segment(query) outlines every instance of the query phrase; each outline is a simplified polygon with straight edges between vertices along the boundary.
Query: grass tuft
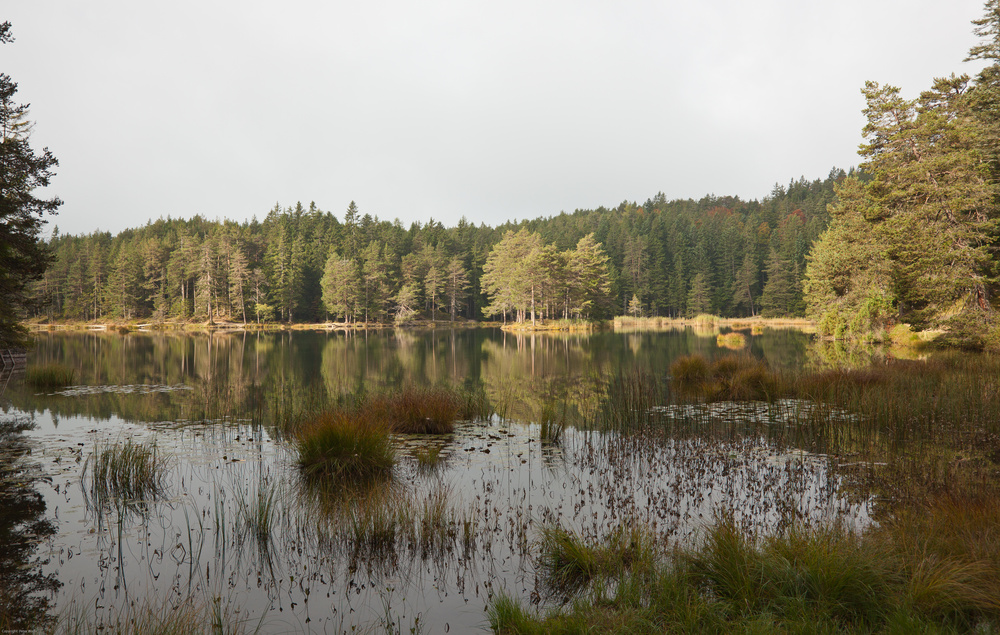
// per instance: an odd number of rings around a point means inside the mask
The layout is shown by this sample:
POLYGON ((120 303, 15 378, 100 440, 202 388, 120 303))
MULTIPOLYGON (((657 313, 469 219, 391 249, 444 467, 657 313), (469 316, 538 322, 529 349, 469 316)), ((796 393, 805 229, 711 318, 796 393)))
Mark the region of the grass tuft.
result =
POLYGON ((59 388, 72 385, 75 383, 76 374, 74 369, 62 364, 56 363, 50 363, 39 366, 33 366, 27 369, 25 376, 25 382, 29 385, 38 388, 59 388))
POLYGON ((98 443, 84 465, 82 477, 86 483, 89 479, 89 492, 88 505, 101 510, 110 502, 127 505, 139 502, 152 501, 164 495, 167 460, 158 450, 155 442, 149 443, 136 442, 129 438, 123 443, 98 443))
POLYGON ((709 368, 707 360, 703 356, 697 355, 687 355, 676 358, 670 366, 670 372, 673 380, 681 384, 692 384, 704 382, 709 378, 709 368))
POLYGON ((351 481, 361 481, 390 476, 395 462, 395 448, 390 437, 390 431, 384 420, 372 416, 366 412, 354 412, 339 410, 325 412, 313 418, 301 426, 295 433, 295 443, 298 454, 298 462, 306 476, 351 481))
POLYGON ((412 434, 442 434, 452 432, 463 402, 456 393, 443 388, 427 388, 407 387, 396 392, 372 397, 364 407, 377 413, 384 412, 391 428, 394 432, 412 434))

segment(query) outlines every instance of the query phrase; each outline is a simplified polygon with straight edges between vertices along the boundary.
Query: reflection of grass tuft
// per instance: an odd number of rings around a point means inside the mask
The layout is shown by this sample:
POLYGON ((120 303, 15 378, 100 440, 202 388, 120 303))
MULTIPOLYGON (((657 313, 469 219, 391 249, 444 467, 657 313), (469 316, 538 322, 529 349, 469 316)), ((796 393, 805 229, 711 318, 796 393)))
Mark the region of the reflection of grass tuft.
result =
POLYGON ((443 458, 441 453, 442 447, 438 445, 431 445, 418 448, 414 450, 414 456, 417 461, 418 469, 423 472, 432 472, 440 468, 443 464, 443 458))
POLYGON ((663 404, 664 395, 662 383, 657 377, 642 369, 619 373, 613 376, 608 385, 606 394, 598 405, 596 422, 601 428, 620 430, 639 430, 650 422, 652 408, 663 404))
POLYGON ((72 385, 75 381, 75 370, 65 365, 57 363, 50 363, 39 366, 34 366, 27 369, 25 376, 25 382, 29 385, 38 388, 58 388, 72 385))
POLYGON ((493 407, 483 385, 479 384, 475 389, 461 389, 458 393, 460 404, 458 415, 462 420, 485 421, 489 420, 494 411, 493 407))
POLYGON ((735 331, 717 335, 717 345, 721 347, 738 350, 744 348, 746 344, 746 338, 742 333, 735 331))

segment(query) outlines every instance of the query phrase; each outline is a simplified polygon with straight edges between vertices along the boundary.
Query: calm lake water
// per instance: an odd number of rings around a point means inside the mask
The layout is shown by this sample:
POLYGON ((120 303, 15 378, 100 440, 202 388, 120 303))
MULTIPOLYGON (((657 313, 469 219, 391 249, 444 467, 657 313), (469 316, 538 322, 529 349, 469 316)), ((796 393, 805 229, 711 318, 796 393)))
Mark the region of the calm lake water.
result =
MULTIPOLYGON (((41 333, 28 365, 58 362, 76 369, 77 385, 42 393, 9 378, 3 393, 2 521, 14 538, 0 553, 0 572, 28 615, 85 611, 97 623, 143 603, 217 602, 228 617, 268 633, 353 632, 351 627, 430 632, 486 630, 485 606, 499 589, 543 607, 559 601, 546 595, 536 570, 538 528, 555 523, 598 539, 625 525, 643 524, 656 532, 663 544, 692 544, 720 512, 730 512, 745 527, 767 532, 790 522, 870 524, 870 501, 850 490, 816 442, 788 432, 805 403, 785 402, 659 408, 655 413, 664 423, 700 421, 698 430, 668 426, 655 433, 600 432, 584 426, 606 396, 608 380, 617 372, 641 369, 662 377, 677 356, 696 352, 712 358, 731 352, 718 346, 714 332, 692 331, 518 336, 495 329, 411 331, 172 334, 41 333), (484 391, 499 412, 486 421, 461 423, 453 435, 396 437, 400 458, 391 481, 340 493, 303 483, 292 448, 269 425, 275 416, 363 390, 438 384, 484 391), (169 462, 164 496, 142 503, 108 503, 94 498, 85 468, 95 449, 128 440, 153 442, 169 462), (542 443, 537 422, 545 404, 555 405, 572 423, 558 443, 542 443)), ((798 330, 769 330, 747 337, 743 351, 765 359, 773 367, 791 372, 827 365, 829 355, 798 330)))

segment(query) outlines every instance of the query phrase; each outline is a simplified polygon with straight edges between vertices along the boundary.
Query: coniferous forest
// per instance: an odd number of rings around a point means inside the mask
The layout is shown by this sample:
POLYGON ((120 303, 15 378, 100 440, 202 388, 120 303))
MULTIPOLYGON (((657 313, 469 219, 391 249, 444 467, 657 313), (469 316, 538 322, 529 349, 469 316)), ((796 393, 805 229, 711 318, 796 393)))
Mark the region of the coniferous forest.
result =
POLYGON ((625 202, 613 209, 603 207, 492 227, 463 220, 449 228, 432 219, 406 227, 363 212, 353 202, 339 216, 314 205, 272 208, 263 219, 241 223, 203 218, 163 219, 118 234, 60 235, 57 227, 47 243, 55 261, 33 286, 34 317, 50 320, 227 320, 239 322, 404 322, 414 319, 531 319, 532 306, 538 319, 609 317, 625 313, 679 318, 707 312, 723 316, 801 316, 805 309, 802 287, 809 248, 825 229, 836 183, 849 176, 836 168, 824 180, 793 180, 760 201, 744 201, 736 197, 706 197, 700 200, 669 200, 661 193, 641 204, 625 202))

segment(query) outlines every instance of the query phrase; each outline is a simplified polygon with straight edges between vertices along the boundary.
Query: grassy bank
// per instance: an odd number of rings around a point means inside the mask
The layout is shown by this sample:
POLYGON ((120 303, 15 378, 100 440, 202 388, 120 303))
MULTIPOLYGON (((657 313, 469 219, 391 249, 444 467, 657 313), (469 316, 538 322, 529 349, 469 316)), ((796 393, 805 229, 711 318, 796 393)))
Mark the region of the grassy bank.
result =
POLYGON ((491 628, 498 633, 841 633, 906 633, 995 632, 1000 625, 1000 549, 995 522, 1000 518, 1000 504, 980 501, 936 501, 919 516, 904 516, 862 536, 837 528, 805 530, 796 528, 772 537, 747 536, 725 517, 708 530, 700 548, 687 550, 654 550, 655 537, 634 527, 624 528, 599 541, 589 541, 560 528, 546 528, 537 547, 542 597, 555 598, 557 607, 535 612, 503 592, 493 599, 488 611, 491 628), (944 539, 928 526, 941 527, 952 522, 962 540, 944 539))

